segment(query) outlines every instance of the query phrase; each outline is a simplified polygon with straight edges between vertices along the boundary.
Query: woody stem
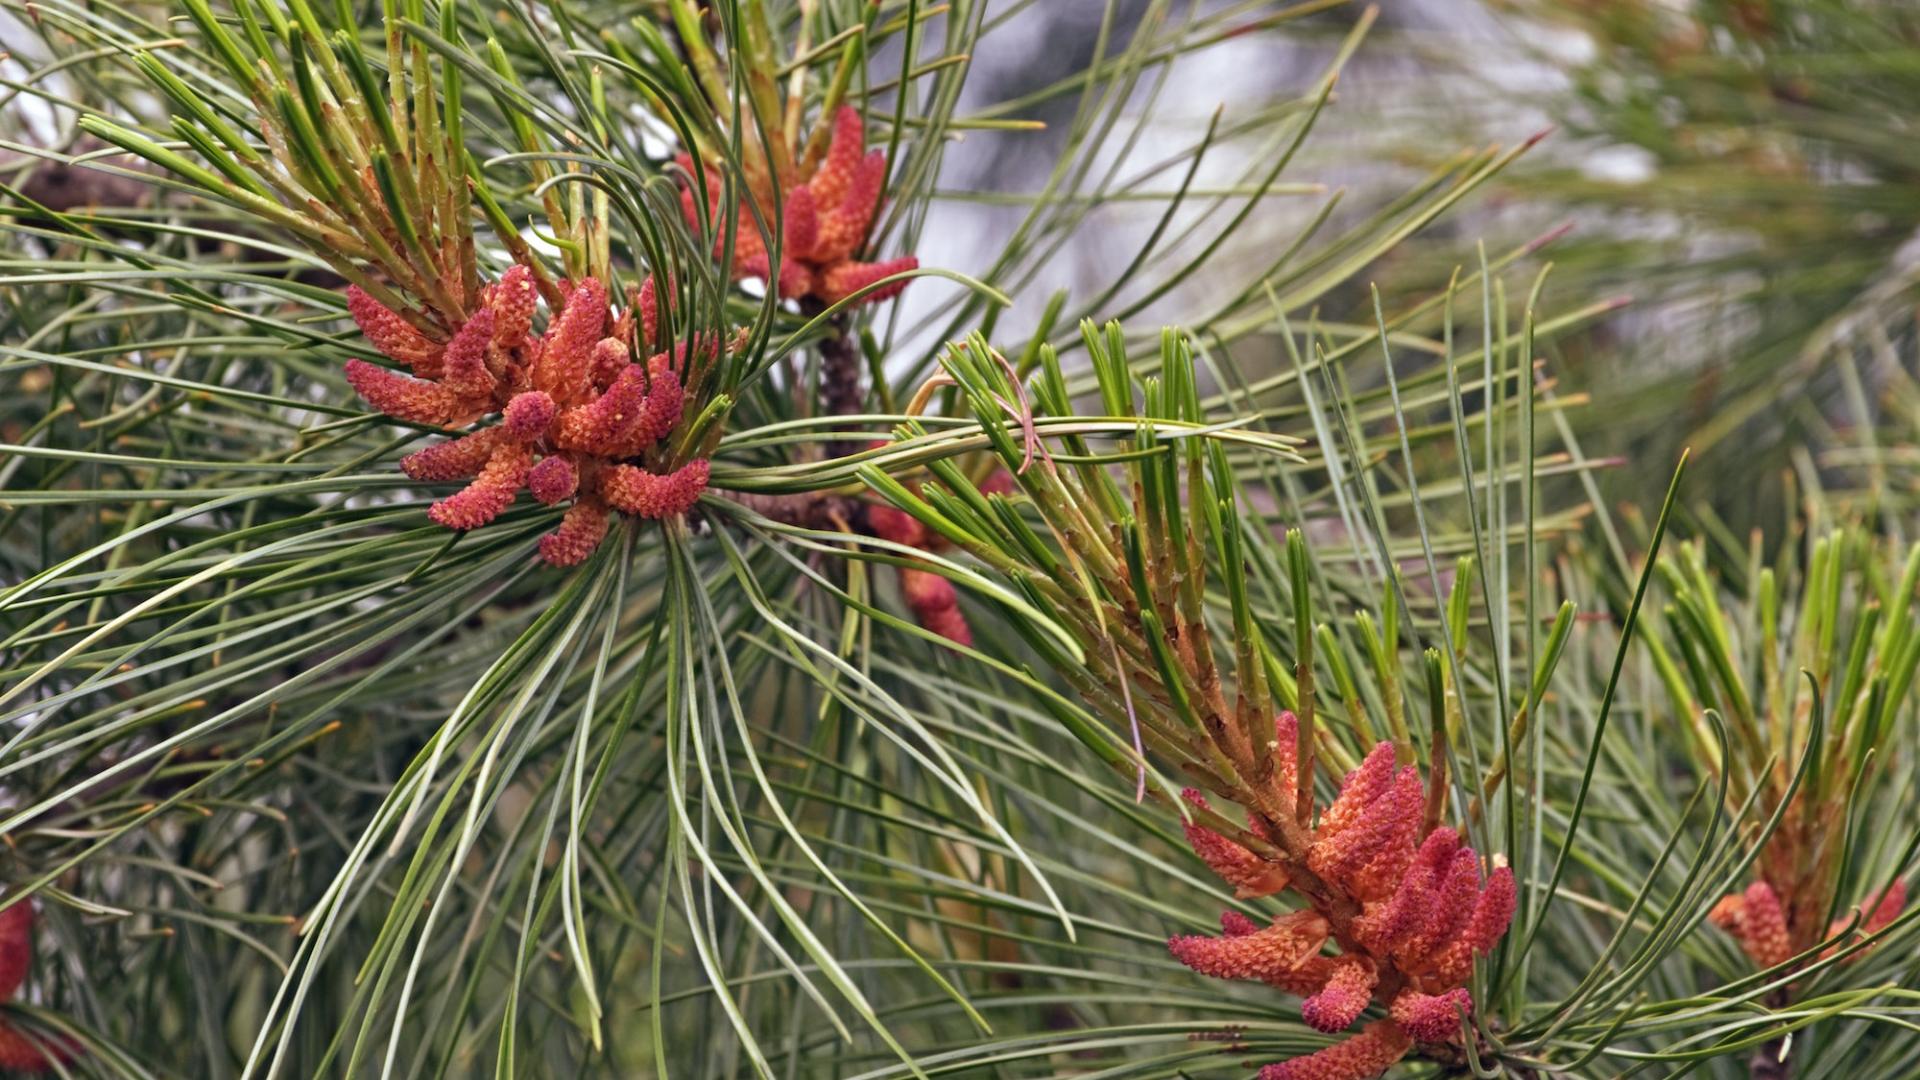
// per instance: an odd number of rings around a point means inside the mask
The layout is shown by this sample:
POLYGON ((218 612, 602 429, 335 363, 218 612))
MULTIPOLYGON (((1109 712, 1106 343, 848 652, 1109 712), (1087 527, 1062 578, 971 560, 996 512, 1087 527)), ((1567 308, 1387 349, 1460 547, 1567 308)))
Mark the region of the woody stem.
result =
POLYGON ((1789 1080, 1791 1073, 1791 1060, 1782 1058, 1783 1040, 1776 1039, 1763 1044, 1754 1050, 1749 1060, 1750 1076, 1755 1080, 1789 1080))
MULTIPOLYGON (((1791 1058, 1785 1040, 1776 1038, 1768 1041, 1755 1048, 1749 1058, 1749 1075, 1756 1080, 1789 1080, 1792 1074, 1791 1058)), ((1789 1003, 1784 991, 1777 991, 1767 997, 1766 1005, 1771 1008, 1777 1009, 1785 1007, 1789 1003)))
MULTIPOLYGON (((829 415, 849 415, 863 412, 867 393, 862 378, 864 359, 857 341, 843 316, 829 321, 829 335, 820 341, 821 369, 820 398, 823 410, 829 415)), ((835 442, 828 447, 829 457, 845 456, 858 448, 845 442, 835 442)), ((816 301, 808 301, 806 306, 819 306, 816 301)))

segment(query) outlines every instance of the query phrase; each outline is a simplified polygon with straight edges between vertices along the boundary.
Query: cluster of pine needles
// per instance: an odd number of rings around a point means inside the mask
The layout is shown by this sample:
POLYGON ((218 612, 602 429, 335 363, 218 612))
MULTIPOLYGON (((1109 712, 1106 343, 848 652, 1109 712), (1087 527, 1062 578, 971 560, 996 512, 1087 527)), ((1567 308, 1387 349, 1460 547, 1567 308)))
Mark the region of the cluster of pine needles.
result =
POLYGON ((1418 147, 1392 162, 1342 160, 1343 81, 1405 44, 1374 9, 1330 0, 1049 4, 976 0, 540 0, 0 0, 0 1071, 67 1076, 1249 1077, 1896 1077, 1920 1059, 1917 731, 1920 407, 1904 243, 1912 181, 1898 93, 1916 26, 1889 6, 1754 0, 1676 16, 1660 5, 1494 4, 1526 27, 1597 42, 1559 104, 1580 139, 1657 143, 1659 172, 1639 194, 1575 182, 1540 140, 1418 147), (1701 421, 1639 327, 1700 317, 1697 298, 1759 262, 1762 280, 1714 310, 1769 346, 1706 397, 1733 410, 1701 421), (1649 321, 1607 291, 1673 251, 1628 233, 1628 210, 1680 220, 1755 259, 1689 263, 1649 281, 1649 321), (1581 223, 1462 246, 1489 191, 1581 223), (1733 187, 1688 187, 1729 141, 1757 164, 1733 187), (1287 49, 1284 75, 1220 85, 1287 49))

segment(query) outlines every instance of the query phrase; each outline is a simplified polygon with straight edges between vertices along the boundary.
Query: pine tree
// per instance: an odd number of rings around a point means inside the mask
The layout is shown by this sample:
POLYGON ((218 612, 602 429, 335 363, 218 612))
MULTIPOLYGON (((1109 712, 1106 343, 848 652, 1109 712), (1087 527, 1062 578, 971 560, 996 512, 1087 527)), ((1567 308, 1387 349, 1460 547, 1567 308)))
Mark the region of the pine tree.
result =
POLYGON ((1686 525, 1684 458, 1649 523, 1602 507, 1544 347, 1611 310, 1608 300, 1548 310, 1541 240, 1473 254, 1445 289, 1390 304, 1365 285, 1386 254, 1468 198, 1533 145, 1465 149, 1399 197, 1357 211, 1293 172, 1375 14, 1323 17, 1320 3, 1108 6, 1086 59, 1031 90, 981 104, 972 67, 1045 23, 1039 6, 844 0, 501 6, 195 0, 110 10, 59 1, 30 10, 18 89, 76 134, 20 150, 88 181, 86 200, 52 199, 45 178, 0 187, 0 835, 0 1067, 87 1075, 1158 1076, 1587 1075, 1810 1062, 1809 1041, 1870 1071, 1906 1054, 1911 914, 1895 901, 1917 845, 1864 822, 1915 818, 1894 762, 1910 734, 1915 556, 1866 526, 1836 523, 1807 560, 1722 580, 1723 538, 1686 525), (1164 79, 1289 33, 1320 44, 1325 65, 1285 93, 1194 119, 1160 97, 1164 79), (1044 291, 1049 262, 1132 217, 1140 246, 1071 289, 1044 291), (1028 191, 953 188, 959 160, 987 176, 1026 139, 1053 156, 1028 191), (947 265, 962 206, 1021 209, 976 265, 947 265), (1759 885, 1791 892, 1784 944, 1761 934, 1759 885))

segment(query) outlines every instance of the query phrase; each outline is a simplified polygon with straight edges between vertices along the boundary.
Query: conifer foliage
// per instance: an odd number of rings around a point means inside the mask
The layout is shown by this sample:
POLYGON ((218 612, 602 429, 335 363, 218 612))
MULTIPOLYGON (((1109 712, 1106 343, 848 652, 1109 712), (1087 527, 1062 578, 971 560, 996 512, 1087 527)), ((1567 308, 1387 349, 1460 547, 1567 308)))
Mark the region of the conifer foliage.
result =
POLYGON ((541 3, 39 0, 10 6, 0 142, 26 164, 0 176, 0 1070, 106 1076, 1198 1077, 1590 1076, 1843 1062, 1869 1076, 1920 1051, 1901 974, 1914 963, 1912 693, 1920 564, 1896 516, 1833 522, 1809 499, 1808 550, 1756 540, 1749 559, 1684 502, 1686 465, 1627 512, 1600 502, 1555 345, 1619 305, 1548 290, 1547 237, 1459 253, 1447 288, 1393 301, 1365 285, 1404 241, 1462 205, 1537 142, 1462 148, 1391 194, 1347 196, 1297 172, 1311 134, 1348 118, 1333 93, 1379 15, 1323 3, 1105 4, 1084 48, 1047 48, 1020 90, 972 82, 980 57, 1030 47, 1067 5, 903 0, 545 0, 541 3), (1160 91, 1198 69, 1268 57, 1281 38, 1314 62, 1211 113, 1171 107, 1160 91), (59 197, 49 176, 77 175, 105 202, 59 197))

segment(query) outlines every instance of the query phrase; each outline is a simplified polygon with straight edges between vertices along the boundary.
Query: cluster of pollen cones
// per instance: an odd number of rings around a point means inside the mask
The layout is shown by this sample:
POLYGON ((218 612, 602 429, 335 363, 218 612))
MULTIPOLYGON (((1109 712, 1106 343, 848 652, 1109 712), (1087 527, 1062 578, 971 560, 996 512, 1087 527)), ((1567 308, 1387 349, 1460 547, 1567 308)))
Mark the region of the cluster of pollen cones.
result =
POLYGON ((682 381, 690 355, 686 346, 636 361, 658 338, 657 309, 651 277, 619 319, 611 319, 606 286, 591 278, 571 283, 542 335, 533 333, 538 294, 529 270, 516 264, 483 291, 481 305, 444 341, 438 341, 355 286, 348 289, 349 311, 371 345, 412 372, 411 376, 361 360, 350 361, 345 371, 350 384, 373 408, 399 420, 463 429, 491 415, 494 421, 410 455, 400 464, 409 477, 425 482, 469 481, 463 489, 433 504, 428 516, 442 526, 466 531, 487 524, 507 509, 523 488, 543 505, 571 504, 557 528, 539 541, 546 562, 564 567, 584 561, 604 539, 614 510, 644 519, 682 515, 707 486, 708 462, 696 459, 660 474, 635 463, 669 435, 681 421, 686 396, 682 381))
MULTIPOLYGON (((833 133, 826 155, 810 177, 781 177, 785 201, 780 214, 779 264, 776 270, 766 240, 746 203, 740 203, 732 243, 732 273, 735 278, 767 278, 783 299, 809 297, 832 304, 887 278, 919 267, 912 256, 880 262, 855 262, 882 201, 888 165, 883 151, 865 151, 864 121, 857 109, 842 106, 835 115, 833 133)), ((696 171, 691 156, 683 154, 677 160, 690 176, 705 175, 707 217, 717 223, 724 193, 715 169, 696 171)), ((690 226, 699 229, 703 223, 693 190, 682 191, 682 210, 690 226)), ((902 279, 862 296, 861 302, 877 302, 895 296, 907 283, 902 279)), ((772 228, 772 192, 758 192, 760 208, 772 228)), ((723 234, 716 239, 714 257, 724 259, 728 238, 723 234)))
MULTIPOLYGON (((1395 745, 1381 741, 1346 778, 1336 798, 1321 814, 1301 855, 1267 858, 1221 832, 1191 822, 1184 827, 1189 841, 1202 860, 1245 899, 1273 895, 1310 876, 1315 887, 1301 893, 1310 904, 1262 926, 1238 911, 1222 914, 1222 936, 1177 936, 1168 941, 1173 957, 1202 974, 1219 978, 1256 980, 1304 998, 1300 1013, 1307 1024, 1327 1034, 1347 1030, 1376 1001, 1386 1014, 1347 1039, 1314 1053, 1263 1067, 1259 1080, 1360 1080, 1378 1075, 1420 1044, 1456 1044, 1474 1004, 1466 985, 1475 958, 1489 952, 1506 933, 1516 906, 1515 878, 1504 864, 1483 878, 1480 856, 1450 827, 1425 828, 1427 798, 1418 768, 1397 766, 1395 745)), ((1297 720, 1283 712, 1276 722, 1280 790, 1294 789, 1297 720)), ((1273 842, 1268 826, 1257 816, 1249 816, 1249 834, 1273 842)), ((1209 809, 1201 793, 1190 789, 1185 796, 1197 809, 1209 809)))
MULTIPOLYGON (((1896 879, 1877 899, 1871 911, 1863 911, 1849 938, 1841 939, 1855 921, 1851 917, 1834 920, 1820 937, 1796 932, 1778 892, 1766 880, 1755 880, 1745 891, 1723 897, 1709 913, 1709 921, 1732 935, 1756 966, 1765 969, 1785 963, 1819 940, 1840 939, 1821 952, 1823 958, 1863 937, 1879 933, 1897 920, 1906 905, 1907 891, 1904 882, 1896 879)), ((1850 954, 1843 962, 1850 962, 1866 954, 1862 951, 1850 954)))

